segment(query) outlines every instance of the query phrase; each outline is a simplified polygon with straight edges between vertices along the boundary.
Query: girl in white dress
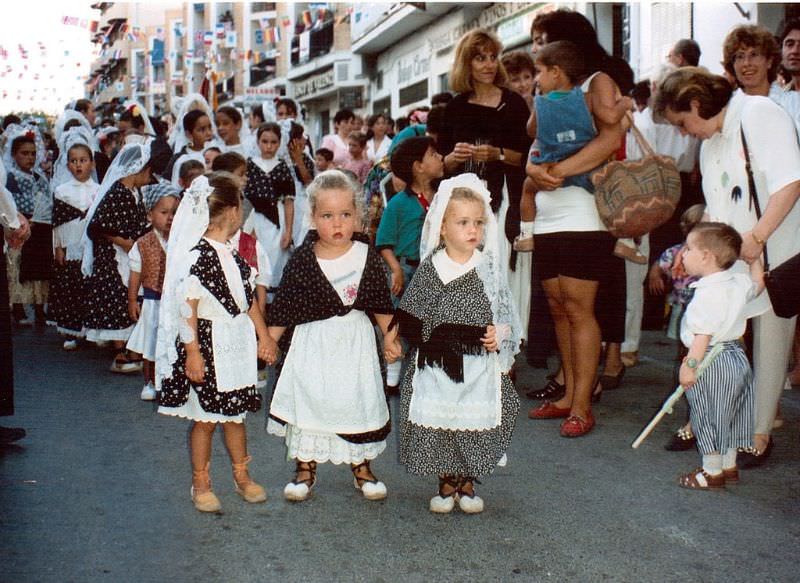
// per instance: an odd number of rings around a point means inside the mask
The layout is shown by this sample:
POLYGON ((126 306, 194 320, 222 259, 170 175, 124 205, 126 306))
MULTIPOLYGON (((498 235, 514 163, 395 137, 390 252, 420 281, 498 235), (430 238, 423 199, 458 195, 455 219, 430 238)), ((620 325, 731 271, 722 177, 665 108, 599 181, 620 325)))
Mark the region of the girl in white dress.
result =
POLYGON ((268 361, 275 361, 276 345, 268 336, 261 313, 254 300, 253 286, 256 272, 227 243, 242 225, 241 192, 239 181, 229 173, 214 173, 210 177, 198 176, 184 195, 171 228, 159 323, 156 357, 156 378, 160 413, 192 420, 190 447, 192 470, 192 501, 198 510, 211 513, 220 509, 220 502, 211 489, 209 474, 212 440, 217 424, 222 424, 227 448, 231 459, 236 490, 248 503, 266 501, 264 489, 251 480, 247 468, 249 461, 244 421, 246 413, 259 411, 262 397, 256 389, 258 356, 268 361))
POLYGON ((287 264, 279 289, 268 313, 269 332, 285 352, 271 406, 268 432, 285 438, 289 458, 296 460, 296 476, 284 489, 284 496, 293 502, 307 499, 316 481, 317 462, 347 463, 351 465, 355 486, 367 499, 376 500, 387 497, 386 487, 371 471, 369 463, 384 450, 390 427, 389 411, 384 391, 384 368, 370 315, 374 318, 384 335, 384 345, 393 359, 400 355, 396 334, 388 331, 393 311, 389 290, 381 258, 360 231, 362 214, 358 211, 358 187, 342 171, 332 170, 318 175, 308 188, 314 228, 287 264))

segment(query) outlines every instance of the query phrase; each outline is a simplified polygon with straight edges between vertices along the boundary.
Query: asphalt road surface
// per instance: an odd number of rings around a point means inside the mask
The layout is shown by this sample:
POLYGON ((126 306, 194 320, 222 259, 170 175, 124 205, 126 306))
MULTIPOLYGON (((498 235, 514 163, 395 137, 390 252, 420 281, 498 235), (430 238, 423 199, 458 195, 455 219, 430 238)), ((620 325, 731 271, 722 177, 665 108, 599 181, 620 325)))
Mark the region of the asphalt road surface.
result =
MULTIPOLYGON (((321 465, 313 498, 299 505, 283 501, 282 488, 293 475, 281 440, 265 433, 263 412, 247 417, 252 476, 269 492, 266 504, 248 505, 235 494, 222 436, 215 437, 211 474, 224 511, 213 515, 197 513, 188 497, 191 479, 187 447, 188 421, 156 415, 152 404, 139 401, 140 377, 111 374, 107 352, 84 344, 76 353, 63 352, 55 331, 24 330, 15 336, 17 414, 0 423, 25 427, 29 436, 16 445, 0 447, 0 582, 237 582, 594 581, 797 581, 800 534, 799 448, 800 390, 786 391, 782 403, 785 426, 775 432, 776 447, 766 466, 742 473, 742 482, 721 492, 692 492, 677 487, 677 475, 700 465, 697 452, 667 453, 662 446, 684 417, 685 407, 678 408, 637 451, 629 445, 671 390, 674 347, 659 333, 644 333, 643 363, 627 371, 621 389, 606 394, 594 410, 599 424, 589 436, 572 440, 558 436, 558 421, 529 421, 526 413, 534 403, 524 398, 507 466, 486 477, 476 488, 487 504, 483 515, 432 515, 427 508, 437 480, 410 476, 397 461, 397 434, 390 435, 388 450, 372 464, 375 472, 389 486, 388 500, 367 502, 353 487, 349 467, 321 465)), ((546 371, 520 366, 520 388, 541 385, 546 371)))

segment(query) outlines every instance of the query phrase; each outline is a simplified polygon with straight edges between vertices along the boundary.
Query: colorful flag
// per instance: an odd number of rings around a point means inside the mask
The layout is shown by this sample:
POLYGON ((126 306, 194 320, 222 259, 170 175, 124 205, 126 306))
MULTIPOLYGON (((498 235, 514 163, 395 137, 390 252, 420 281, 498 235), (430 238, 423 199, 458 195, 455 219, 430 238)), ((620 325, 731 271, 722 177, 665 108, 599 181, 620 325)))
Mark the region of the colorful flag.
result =
POLYGON ((213 31, 204 31, 203 36, 203 41, 205 46, 212 46, 214 41, 214 35, 213 31))

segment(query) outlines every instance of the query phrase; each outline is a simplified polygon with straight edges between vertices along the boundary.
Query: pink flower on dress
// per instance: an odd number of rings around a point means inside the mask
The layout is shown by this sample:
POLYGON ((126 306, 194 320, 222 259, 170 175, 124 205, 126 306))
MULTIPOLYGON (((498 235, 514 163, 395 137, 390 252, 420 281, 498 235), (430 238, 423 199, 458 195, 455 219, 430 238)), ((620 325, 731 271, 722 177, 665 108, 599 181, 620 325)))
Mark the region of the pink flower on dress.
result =
POLYGON ((343 291, 343 296, 346 304, 351 304, 355 302, 358 292, 358 283, 351 283, 346 286, 343 291))

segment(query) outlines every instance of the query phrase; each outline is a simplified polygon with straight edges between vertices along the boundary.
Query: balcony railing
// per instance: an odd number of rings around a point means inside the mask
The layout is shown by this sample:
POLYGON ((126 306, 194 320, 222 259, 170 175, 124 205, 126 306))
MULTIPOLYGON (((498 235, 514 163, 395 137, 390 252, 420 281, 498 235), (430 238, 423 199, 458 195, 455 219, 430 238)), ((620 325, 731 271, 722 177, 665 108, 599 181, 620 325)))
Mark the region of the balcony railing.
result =
POLYGON ((294 36, 291 41, 291 64, 294 66, 302 65, 318 57, 329 53, 333 45, 334 35, 334 23, 332 19, 322 24, 319 28, 310 30, 294 36), (309 45, 307 53, 301 54, 301 35, 309 35, 309 45))

